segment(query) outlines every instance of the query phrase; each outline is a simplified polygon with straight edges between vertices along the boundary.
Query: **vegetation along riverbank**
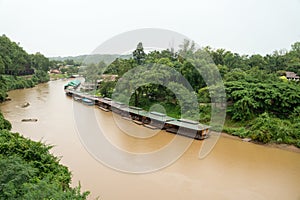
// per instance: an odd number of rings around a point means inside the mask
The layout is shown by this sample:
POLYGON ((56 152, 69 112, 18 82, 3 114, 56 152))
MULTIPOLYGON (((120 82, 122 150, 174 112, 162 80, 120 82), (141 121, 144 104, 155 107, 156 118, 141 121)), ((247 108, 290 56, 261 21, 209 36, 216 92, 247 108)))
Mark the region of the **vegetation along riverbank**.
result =
MULTIPOLYGON (((5 120, 0 111, 0 199, 67 199, 72 200, 77 199, 79 200, 87 198, 88 192, 81 192, 80 185, 75 188, 70 188, 71 180, 71 173, 66 166, 61 165, 58 158, 52 155, 49 151, 52 147, 40 142, 36 142, 23 137, 18 133, 12 133, 10 121, 5 120)), ((49 80, 48 71, 51 64, 49 60, 40 53, 29 55, 20 47, 14 42, 4 35, 0 39, 0 102, 7 99, 7 91, 16 89, 32 87, 39 83, 46 82, 49 80)))
MULTIPOLYGON (((218 93, 218 87, 208 87, 203 78, 194 67, 195 63, 186 58, 192 56, 197 63, 207 64, 207 55, 217 67, 222 77, 225 86, 226 96, 222 96, 227 103, 225 125, 223 131, 229 134, 243 138, 251 138, 254 142, 273 144, 291 144, 300 148, 300 83, 298 74, 300 74, 300 43, 296 42, 292 45, 290 50, 280 50, 264 56, 256 54, 249 56, 231 52, 223 49, 214 49, 207 47, 196 49, 192 41, 184 41, 179 52, 175 52, 171 49, 160 51, 144 52, 142 43, 138 44, 136 50, 129 56, 118 58, 108 65, 103 61, 87 64, 81 72, 79 68, 80 64, 70 59, 62 61, 51 61, 40 53, 28 54, 17 44, 4 35, 0 36, 0 101, 5 101, 9 90, 32 87, 39 83, 50 81, 48 71, 57 71, 57 77, 67 77, 72 74, 81 73, 91 85, 97 83, 94 94, 104 97, 111 97, 115 91, 116 81, 132 69, 140 65, 157 68, 162 65, 172 68, 180 72, 190 84, 198 98, 200 118, 200 122, 208 124, 211 117, 211 93, 218 93)), ((76 188, 70 188, 71 174, 67 168, 59 163, 59 159, 48 153, 51 147, 39 142, 32 141, 23 137, 17 133, 10 132, 11 124, 0 115, 0 198, 5 199, 11 199, 15 198, 30 199, 52 198, 57 199, 86 199, 88 192, 81 193, 80 186, 76 188)), ((133 78, 124 84, 125 88, 118 88, 125 91, 132 89, 141 77, 145 80, 152 80, 152 83, 145 84, 135 90, 130 99, 130 105, 140 107, 146 110, 161 112, 163 106, 167 115, 177 118, 181 118, 181 108, 184 106, 188 109, 187 105, 181 105, 172 91, 161 85, 153 83, 161 78, 159 71, 154 70, 139 76, 132 75, 133 78)), ((173 86, 180 89, 182 85, 178 84, 176 76, 165 70, 163 74, 173 78, 173 86)), ((122 102, 125 98, 120 94, 116 99, 122 102)), ((214 70, 206 76, 214 76, 214 70)))
MULTIPOLYGON (((112 97, 113 92, 118 101, 124 101, 124 97, 116 92, 116 80, 131 72, 136 66, 142 65, 152 69, 152 72, 144 71, 139 74, 130 74, 131 79, 124 83, 119 91, 130 91, 138 83, 147 80, 151 80, 150 84, 145 84, 135 90, 130 99, 130 105, 140 107, 146 110, 153 109, 160 112, 163 105, 167 115, 180 119, 182 106, 188 109, 188 105, 180 105, 174 93, 169 89, 159 84, 152 83, 159 82, 162 77, 168 77, 175 81, 170 83, 179 89, 182 87, 177 77, 168 70, 161 69, 160 66, 167 66, 180 72, 190 84, 198 98, 200 118, 200 122, 206 124, 210 122, 211 114, 211 94, 218 93, 220 88, 216 85, 212 87, 207 85, 204 79, 195 68, 194 65, 211 66, 210 58, 220 72, 225 87, 226 97, 221 96, 227 103, 225 124, 223 132, 244 138, 248 138, 260 143, 292 144, 300 148, 300 83, 298 74, 300 74, 300 42, 293 43, 290 50, 280 50, 264 56, 258 54, 250 55, 240 55, 224 49, 213 49, 207 46, 197 50, 193 42, 184 41, 179 52, 175 52, 171 49, 160 51, 144 52, 142 43, 138 44, 136 50, 127 58, 118 58, 108 65, 103 62, 89 64, 83 69, 82 73, 91 84, 98 82, 95 94, 104 97, 112 97), (119 77, 112 80, 104 77, 119 77), (156 103, 161 105, 154 108, 156 103)), ((216 75, 214 70, 209 71, 206 67, 204 75, 212 78, 216 75)), ((200 67, 200 71, 204 69, 200 67)))

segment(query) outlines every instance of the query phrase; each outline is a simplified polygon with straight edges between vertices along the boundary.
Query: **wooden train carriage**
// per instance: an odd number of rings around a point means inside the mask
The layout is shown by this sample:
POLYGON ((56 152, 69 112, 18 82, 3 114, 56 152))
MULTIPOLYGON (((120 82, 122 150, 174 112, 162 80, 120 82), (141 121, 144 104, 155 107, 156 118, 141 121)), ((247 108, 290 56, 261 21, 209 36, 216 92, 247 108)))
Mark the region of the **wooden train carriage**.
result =
POLYGON ((205 125, 201 124, 198 122, 190 120, 184 119, 177 119, 179 120, 170 121, 166 122, 166 131, 177 134, 185 136, 192 138, 201 140, 207 138, 210 126, 205 125))

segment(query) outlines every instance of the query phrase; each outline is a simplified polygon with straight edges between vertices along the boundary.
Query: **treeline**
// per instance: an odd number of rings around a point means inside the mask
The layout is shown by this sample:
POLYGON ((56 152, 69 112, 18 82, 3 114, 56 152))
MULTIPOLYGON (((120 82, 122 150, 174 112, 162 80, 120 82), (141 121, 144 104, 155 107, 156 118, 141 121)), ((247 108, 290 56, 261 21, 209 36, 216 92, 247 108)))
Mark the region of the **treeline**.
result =
POLYGON ((11 125, 8 121, 4 119, 3 115, 0 112, 0 199, 26 199, 30 200, 35 199, 57 199, 82 200, 86 199, 88 192, 81 193, 80 189, 80 185, 75 188, 70 188, 71 178, 71 173, 68 168, 60 164, 58 158, 49 153, 49 151, 52 147, 39 142, 32 141, 23 137, 17 133, 13 133, 9 131, 11 129, 11 125))
MULTIPOLYGON (((6 120, 0 112, 0 199, 67 199, 71 200, 75 199, 80 200, 86 199, 88 192, 81 193, 80 189, 80 185, 75 188, 70 188, 71 178, 71 173, 68 168, 60 164, 58 158, 53 156, 49 151, 52 147, 39 142, 35 142, 25 138, 18 134, 10 132, 11 126, 10 122, 6 120)), ((0 102, 5 100, 7 96, 6 92, 13 89, 27 88, 32 87, 39 83, 45 82, 49 80, 47 72, 50 66, 49 60, 39 53, 32 55, 27 54, 19 45, 11 41, 4 34, 0 38, 0 102)))
POLYGON ((21 47, 16 43, 10 40, 7 36, 3 35, 1 36, 0 37, 0 74, 15 75, 15 76, 28 75, 34 74, 34 71, 37 70, 48 71, 51 64, 48 58, 47 58, 40 53, 33 54, 29 54, 21 47))
POLYGON ((59 57, 49 57, 50 61, 69 62, 69 63, 69 64, 73 65, 76 63, 83 63, 84 65, 95 64, 100 63, 98 62, 102 61, 106 63, 110 63, 116 59, 117 58, 121 58, 125 59, 130 57, 130 55, 109 54, 108 54, 94 54, 90 55, 83 55, 77 56, 59 57), (72 62, 71 64, 70 61, 72 62))
POLYGON ((142 42, 138 45, 131 58, 127 59, 118 58, 108 66, 95 65, 93 69, 87 69, 86 77, 97 79, 98 74, 117 74, 123 83, 123 87, 113 82, 107 81, 101 83, 97 91, 99 95, 110 97, 114 94, 120 101, 125 101, 127 97, 118 96, 118 87, 121 93, 131 95, 130 104, 148 109, 153 105, 158 103, 164 106, 168 115, 175 117, 181 117, 182 108, 187 105, 181 105, 176 96, 171 90, 161 84, 165 80, 171 80, 173 86, 179 90, 184 86, 183 82, 175 72, 179 72, 188 81, 197 97, 199 103, 200 122, 209 123, 211 116, 211 102, 227 102, 227 114, 224 131, 242 137, 249 137, 256 141, 267 143, 273 142, 293 144, 300 147, 300 81, 288 81, 285 77, 287 70, 300 75, 300 42, 293 43, 290 50, 280 50, 264 56, 257 54, 249 56, 231 52, 223 49, 214 49, 207 47, 196 49, 194 43, 189 41, 184 41, 179 52, 174 52, 173 50, 153 51, 147 54, 143 50, 142 42), (220 90, 218 85, 207 82, 214 82, 219 71, 225 86, 226 96, 219 95, 220 100, 212 99, 212 95, 217 96, 220 90), (140 65, 144 66, 141 71, 137 70, 140 65), (145 84, 135 87, 143 80, 145 84), (127 83, 123 79, 128 79, 127 83), (162 67, 169 67, 168 69, 162 67))
POLYGON ((20 47, 16 42, 11 41, 7 36, 3 35, 0 38, 0 78, 1 82, 0 89, 0 102, 5 100, 7 96, 6 92, 13 89, 18 89, 32 87, 39 83, 41 83, 49 81, 49 76, 47 72, 53 64, 45 56, 40 53, 33 54, 29 54, 20 47))

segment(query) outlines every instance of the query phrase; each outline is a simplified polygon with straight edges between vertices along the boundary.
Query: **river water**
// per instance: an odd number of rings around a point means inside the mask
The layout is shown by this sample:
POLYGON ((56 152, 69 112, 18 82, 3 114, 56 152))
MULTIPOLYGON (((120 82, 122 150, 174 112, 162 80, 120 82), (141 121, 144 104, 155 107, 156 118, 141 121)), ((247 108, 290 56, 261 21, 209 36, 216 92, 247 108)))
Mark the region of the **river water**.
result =
MULTIPOLYGON (((176 200, 187 199, 192 200, 207 199, 216 200, 237 199, 262 200, 277 199, 300 200, 300 154, 275 148, 266 147, 221 136, 212 152, 205 159, 199 159, 198 155, 203 141, 193 141, 191 145, 183 155, 171 165, 155 172, 143 174, 124 173, 110 168, 95 159, 82 144, 74 116, 74 106, 75 102, 64 94, 63 86, 67 81, 58 80, 39 85, 33 88, 13 91, 9 92, 12 101, 6 102, 0 105, 4 116, 13 124, 13 131, 18 132, 25 136, 37 141, 41 140, 48 144, 55 145, 51 152, 61 158, 61 163, 68 166, 73 175, 73 187, 80 181, 83 190, 91 191, 90 199, 112 200, 125 199, 136 200, 169 199, 176 200), (24 118, 37 118, 38 122, 20 122, 24 118), (31 105, 23 109, 21 105, 28 101, 31 105)), ((105 112, 93 107, 88 107, 77 103, 81 108, 80 115, 84 120, 85 110, 92 110, 103 129, 106 136, 114 145, 129 152, 137 152, 142 153, 149 152, 162 147, 169 143, 175 136, 162 131, 150 138, 138 139, 122 132, 110 112, 105 112)), ((141 127, 123 119, 123 125, 133 132, 140 132, 141 127)))

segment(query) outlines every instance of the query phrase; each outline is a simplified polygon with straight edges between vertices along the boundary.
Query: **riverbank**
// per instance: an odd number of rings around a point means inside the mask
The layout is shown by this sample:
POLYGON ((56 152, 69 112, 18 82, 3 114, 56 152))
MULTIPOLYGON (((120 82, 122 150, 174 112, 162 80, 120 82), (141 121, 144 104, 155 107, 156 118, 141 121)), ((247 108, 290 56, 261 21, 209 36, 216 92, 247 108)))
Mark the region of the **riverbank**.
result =
POLYGON ((66 95, 72 97, 73 100, 84 103, 86 105, 93 106, 95 105, 102 110, 114 112, 122 117, 132 121, 137 124, 142 125, 151 129, 161 129, 171 133, 177 134, 194 139, 201 140, 208 138, 208 133, 210 126, 204 125, 206 124, 201 124, 197 121, 193 121, 189 119, 185 119, 181 118, 179 119, 173 118, 165 114, 158 111, 148 111, 141 108, 133 106, 129 106, 123 103, 107 98, 95 97, 97 96, 82 93, 73 89, 67 89, 68 85, 71 85, 72 88, 77 87, 81 82, 77 81, 79 83, 74 83, 76 80, 69 83, 65 88, 66 95))
MULTIPOLYGON (((24 137, 37 141, 43 141, 49 144, 55 144, 50 153, 61 158, 60 162, 72 171, 72 187, 77 186, 80 180, 83 191, 89 190, 91 193, 88 198, 92 200, 98 197, 102 199, 130 199, 134 200, 141 199, 147 200, 158 199, 171 199, 175 200, 184 199, 230 199, 234 200, 241 199, 249 200, 256 199, 272 199, 276 200, 285 199, 296 200, 299 195, 300 159, 300 154, 273 148, 265 148, 261 145, 255 145, 251 143, 245 143, 232 139, 221 137, 209 155, 203 159, 198 158, 202 143, 210 140, 201 141, 194 140, 185 153, 175 162, 154 173, 136 175, 128 173, 122 173, 108 167, 97 160, 87 151, 80 138, 77 129, 78 125, 74 119, 74 106, 81 109, 79 119, 91 119, 95 116, 99 126, 107 136, 116 146, 129 152, 138 153, 148 153, 166 147, 173 139, 175 135, 160 131, 153 137, 145 139, 139 139, 131 136, 121 131, 111 112, 104 112, 100 109, 83 105, 66 96, 62 89, 68 81, 59 80, 38 85, 32 88, 10 91, 9 95, 13 100, 0 105, 6 118, 13 123, 13 132, 21 132, 24 137), (39 118, 36 123, 21 123, 22 118, 39 118), (30 106, 24 109, 18 106, 25 101, 30 102, 30 106)), ((129 133, 135 133, 141 130, 147 129, 124 120, 120 119, 120 123, 128 128, 129 133)), ((84 126, 93 127, 93 120, 86 120, 84 126)), ((97 148, 101 151, 103 146, 97 144, 97 148)), ((187 140, 187 138, 179 137, 179 139, 187 140)), ((156 162, 164 158, 160 157, 156 162)), ((94 131, 89 129, 89 133, 94 131)), ((111 152, 109 156, 114 156, 111 152)))
MULTIPOLYGON (((62 165, 59 158, 50 153, 53 146, 51 145, 47 145, 40 140, 36 141, 30 139, 26 137, 26 132, 20 131, 22 134, 10 131, 12 127, 11 123, 2 116, 2 111, 0 108, 0 185, 0 199, 71 199, 86 200, 89 192, 82 192, 80 183, 71 187, 72 174, 68 167, 62 165)), ((29 107, 30 103, 20 104, 18 108, 25 110, 29 107)), ((39 84, 31 82, 32 77, 27 78, 33 85, 27 85, 31 88, 39 84)), ((16 78, 5 76, 7 80, 11 81, 16 78)), ((11 98, 10 103, 17 99, 11 98)), ((24 78, 19 79, 22 82, 24 78)), ((41 128, 39 131, 44 132, 41 128)), ((24 122, 23 118, 20 122, 24 122)), ((7 88, 14 86, 10 85, 7 88)), ((7 96, 6 92, 4 95, 7 96)))
MULTIPOLYGON (((94 96, 87 96, 84 98, 88 98, 95 103, 91 105, 97 104, 99 108, 103 108, 107 112, 112 110, 122 116, 123 115, 132 118, 133 121, 138 122, 139 125, 144 124, 144 118, 148 116, 147 121, 158 120, 155 118, 151 117, 151 112, 144 114, 148 109, 144 109, 135 107, 126 107, 123 103, 115 102, 108 98, 98 98, 94 96), (138 111, 134 109, 141 109, 138 111)), ((226 136, 231 138, 240 140, 244 142, 250 142, 255 144, 264 146, 268 147, 277 148, 294 152, 300 153, 300 148, 294 145, 298 143, 288 144, 280 143, 278 139, 276 143, 271 141, 266 143, 260 141, 255 139, 255 135, 252 131, 240 126, 245 125, 245 122, 238 123, 240 127, 232 127, 224 126, 224 130, 228 131, 228 133, 223 132, 222 134, 226 136)), ((77 98, 81 98, 83 97, 81 93, 70 90, 66 90, 66 94, 72 97, 78 101, 77 98)), ((169 130, 167 128, 170 120, 162 121, 165 125, 163 129, 169 130)), ((174 133, 178 133, 178 129, 174 132, 174 133)), ((229 120, 227 118, 227 126, 229 120)), ((165 114, 162 115, 165 116, 165 114)), ((147 122, 146 125, 147 127, 147 122)), ((182 134, 185 135, 187 134, 182 134)))
POLYGON ((0 75, 0 83, 1 81, 0 90, 0 102, 6 101, 8 96, 6 92, 17 89, 31 88, 37 85, 38 84, 47 82, 51 79, 49 79, 49 75, 45 71, 37 70, 34 74, 26 76, 20 76, 4 75, 0 75))
POLYGON ((223 132, 221 133, 221 137, 228 138, 233 140, 242 141, 246 143, 248 142, 262 146, 269 148, 275 148, 287 151, 298 153, 300 153, 300 148, 296 147, 295 145, 285 144, 268 143, 266 144, 252 140, 248 141, 245 141, 243 140, 244 138, 223 132))

